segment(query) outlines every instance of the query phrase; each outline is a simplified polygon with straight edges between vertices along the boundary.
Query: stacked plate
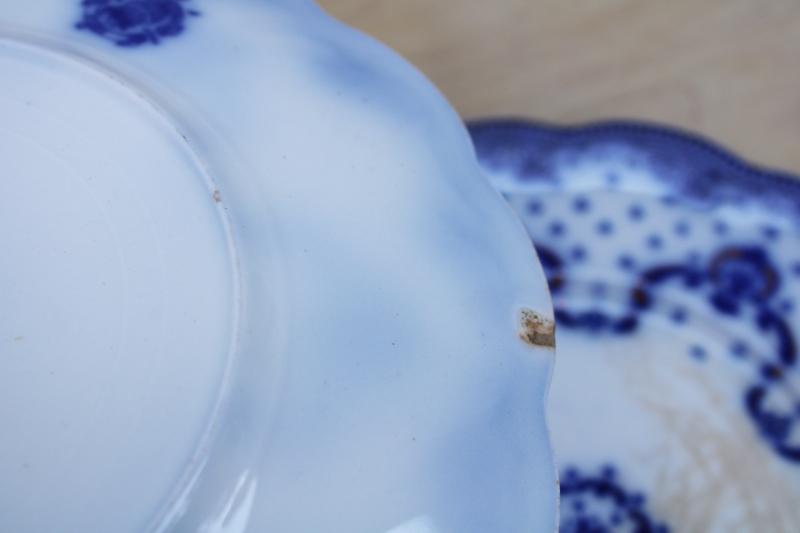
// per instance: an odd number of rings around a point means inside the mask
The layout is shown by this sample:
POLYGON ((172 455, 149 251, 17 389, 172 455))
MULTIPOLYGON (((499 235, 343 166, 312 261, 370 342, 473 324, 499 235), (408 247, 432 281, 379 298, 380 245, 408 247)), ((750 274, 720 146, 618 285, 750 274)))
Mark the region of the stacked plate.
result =
POLYGON ((571 129, 510 121, 472 123, 471 130, 481 161, 494 184, 522 218, 548 274, 557 320, 557 358, 548 415, 561 476, 561 531, 800 531, 800 376, 797 347, 800 326, 800 182, 793 176, 755 168, 701 138, 664 128, 632 123, 606 123, 571 129))

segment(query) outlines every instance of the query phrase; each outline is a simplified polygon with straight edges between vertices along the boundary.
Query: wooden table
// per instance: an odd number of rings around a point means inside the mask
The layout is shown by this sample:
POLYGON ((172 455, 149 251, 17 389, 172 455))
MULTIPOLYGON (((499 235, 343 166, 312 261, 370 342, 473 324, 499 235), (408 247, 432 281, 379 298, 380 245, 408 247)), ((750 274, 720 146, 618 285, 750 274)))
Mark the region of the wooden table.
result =
POLYGON ((576 123, 609 118, 633 118, 663 122, 700 132, 755 162, 800 173, 800 0, 319 0, 332 14, 389 44, 425 72, 435 82, 465 118, 491 116, 520 116, 562 123, 576 123))

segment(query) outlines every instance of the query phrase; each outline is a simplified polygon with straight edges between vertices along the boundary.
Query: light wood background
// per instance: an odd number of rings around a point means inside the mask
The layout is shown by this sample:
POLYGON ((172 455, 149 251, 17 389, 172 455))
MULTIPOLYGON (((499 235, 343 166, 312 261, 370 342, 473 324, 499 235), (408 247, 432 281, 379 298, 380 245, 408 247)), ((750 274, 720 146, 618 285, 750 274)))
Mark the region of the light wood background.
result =
POLYGON ((800 0, 320 0, 320 4, 335 16, 389 44, 427 74, 436 83, 464 117, 519 116, 563 123, 575 123, 608 118, 636 118, 663 122, 697 131, 762 165, 800 172, 800 0))

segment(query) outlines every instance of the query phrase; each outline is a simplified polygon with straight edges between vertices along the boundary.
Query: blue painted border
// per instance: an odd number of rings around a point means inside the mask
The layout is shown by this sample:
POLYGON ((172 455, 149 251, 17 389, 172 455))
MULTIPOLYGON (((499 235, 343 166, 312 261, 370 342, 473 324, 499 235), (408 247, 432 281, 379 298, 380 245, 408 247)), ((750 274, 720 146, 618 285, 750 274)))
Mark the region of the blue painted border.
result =
POLYGON ((521 178, 539 179, 546 174, 553 156, 571 148, 585 148, 590 145, 619 144, 634 148, 652 158, 652 164, 670 166, 680 178, 672 180, 668 185, 678 195, 716 204, 733 203, 743 198, 760 203, 772 209, 779 207, 800 224, 800 176, 759 166, 746 161, 723 147, 699 135, 673 127, 638 121, 619 120, 589 123, 584 125, 566 126, 520 119, 490 119, 469 121, 467 125, 481 163, 490 168, 508 168, 521 178))

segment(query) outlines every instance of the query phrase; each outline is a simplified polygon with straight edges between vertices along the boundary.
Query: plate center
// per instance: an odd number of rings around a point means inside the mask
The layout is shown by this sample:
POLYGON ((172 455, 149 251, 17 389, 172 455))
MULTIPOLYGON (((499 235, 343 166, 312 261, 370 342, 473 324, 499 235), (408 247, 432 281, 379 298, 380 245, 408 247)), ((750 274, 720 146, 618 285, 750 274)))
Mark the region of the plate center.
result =
POLYGON ((235 280, 230 242, 215 191, 180 134, 161 113, 126 85, 94 67, 50 51, 0 37, 0 68, 4 72, 0 98, 0 159, 3 163, 0 194, 0 293, 0 418, 3 422, 0 457, 0 531, 142 531, 153 520, 192 465, 218 405, 229 362, 235 315, 235 280))

